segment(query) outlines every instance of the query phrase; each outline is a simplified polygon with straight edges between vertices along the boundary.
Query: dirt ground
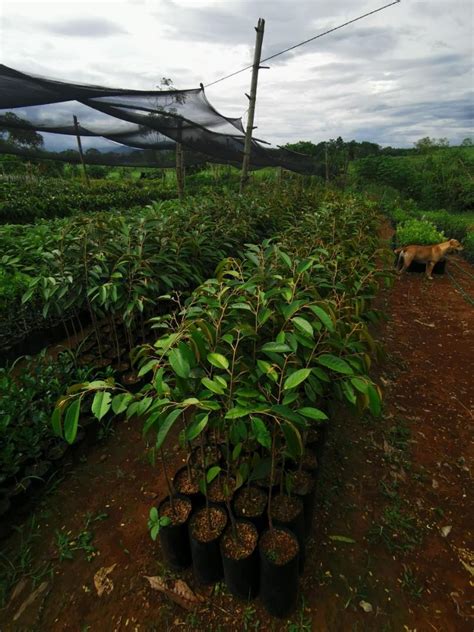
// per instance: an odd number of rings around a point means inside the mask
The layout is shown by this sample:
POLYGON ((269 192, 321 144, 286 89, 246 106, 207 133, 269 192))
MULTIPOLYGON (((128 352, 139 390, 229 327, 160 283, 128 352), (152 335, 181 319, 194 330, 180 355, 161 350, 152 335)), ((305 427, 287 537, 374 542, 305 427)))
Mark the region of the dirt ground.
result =
MULTIPOLYGON (((27 579, 19 583, 10 604, 0 614, 0 631, 78 631, 232 631, 251 630, 326 631, 461 632, 473 629, 474 554, 472 550, 474 515, 471 498, 472 422, 474 407, 474 309, 446 275, 429 281, 417 274, 407 274, 379 296, 379 306, 389 318, 377 327, 376 335, 385 345, 386 357, 373 371, 384 390, 384 410, 382 419, 354 419, 338 406, 334 409, 318 486, 316 519, 309 544, 298 610, 289 621, 270 620, 257 600, 246 604, 229 597, 222 583, 204 592, 205 603, 190 613, 150 587, 145 576, 170 575, 161 565, 159 546, 151 541, 147 531, 148 510, 166 494, 163 477, 144 459, 140 422, 121 422, 106 443, 83 451, 75 466, 45 495, 34 516, 10 541, 2 543, 3 554, 12 558, 21 551, 27 579), (93 577, 101 568, 114 566, 109 576, 114 588, 98 597, 93 577)), ((460 269, 448 263, 448 270, 469 295, 474 298, 474 267, 455 257, 460 269)), ((171 450, 167 460, 176 469, 181 463, 179 452, 171 450)), ((189 570, 180 576, 199 591, 189 570)))

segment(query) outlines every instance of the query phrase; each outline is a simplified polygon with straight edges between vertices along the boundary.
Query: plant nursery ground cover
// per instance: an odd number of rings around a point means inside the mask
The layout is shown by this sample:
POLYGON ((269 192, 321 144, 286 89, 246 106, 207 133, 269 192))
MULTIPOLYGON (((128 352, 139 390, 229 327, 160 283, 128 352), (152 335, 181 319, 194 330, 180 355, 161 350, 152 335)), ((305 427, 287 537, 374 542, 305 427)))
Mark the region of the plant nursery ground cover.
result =
MULTIPOLYGON (((151 541, 146 528, 149 509, 165 496, 165 480, 143 457, 140 421, 121 422, 106 444, 80 449, 77 462, 43 498, 34 515, 0 548, 17 570, 17 587, 7 607, 0 614, 0 630, 75 631, 184 630, 221 631, 259 630, 326 631, 460 632, 472 629, 472 590, 474 567, 472 544, 473 507, 469 497, 471 480, 474 342, 474 309, 446 275, 429 282, 420 275, 408 274, 379 296, 379 306, 390 317, 375 332, 386 348, 387 358, 374 369, 374 376, 384 386, 384 409, 382 419, 357 419, 335 406, 317 490, 317 510, 301 584, 300 605, 290 621, 271 620, 258 601, 244 603, 231 598, 222 583, 204 591, 195 585, 191 571, 179 575, 204 598, 193 611, 187 611, 151 587, 145 576, 178 577, 163 568, 158 544, 151 541), (93 579, 102 568, 105 580, 97 585, 105 589, 100 597, 93 579)), ((474 297, 474 267, 456 258, 462 269, 449 268, 464 290, 474 297)), ((178 449, 169 449, 168 461, 175 470, 183 463, 178 449)))

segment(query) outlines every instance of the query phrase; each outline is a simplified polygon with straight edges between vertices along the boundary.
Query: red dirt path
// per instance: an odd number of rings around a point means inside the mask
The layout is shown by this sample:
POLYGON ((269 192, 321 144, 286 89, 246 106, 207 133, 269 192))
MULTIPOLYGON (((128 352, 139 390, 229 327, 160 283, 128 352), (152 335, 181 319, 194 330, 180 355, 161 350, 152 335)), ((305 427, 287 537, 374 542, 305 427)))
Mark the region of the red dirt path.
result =
MULTIPOLYGON (((375 376, 385 387, 384 413, 382 420, 356 420, 339 408, 335 409, 319 485, 317 513, 302 584, 304 601, 290 623, 271 621, 258 602, 247 604, 234 601, 219 583, 203 608, 190 614, 150 588, 143 576, 163 574, 158 547, 147 535, 148 509, 164 495, 165 484, 161 475, 144 460, 140 422, 121 423, 107 445, 90 448, 85 459, 44 499, 33 545, 33 566, 49 561, 55 570, 44 591, 15 623, 13 617, 32 590, 29 584, 0 616, 0 630, 75 631, 182 630, 221 631, 260 630, 374 631, 459 632, 472 629, 472 589, 474 566, 471 529, 474 522, 474 513, 470 499, 472 454, 471 432, 474 400, 474 309, 445 276, 428 281, 419 275, 410 274, 396 281, 392 289, 383 292, 378 302, 390 319, 378 327, 377 338, 384 343, 388 358, 375 369, 375 376), (95 515, 106 512, 108 517, 89 526, 97 552, 88 562, 83 551, 75 551, 73 560, 58 561, 56 531, 80 533, 88 511, 95 515), (93 576, 101 567, 114 565, 112 593, 98 597, 94 587, 93 576), (346 542, 330 536, 343 536, 355 542, 346 542)), ((474 298, 474 279, 448 264, 448 268, 469 294, 474 298)), ((170 463, 177 468, 180 462, 179 453, 170 451, 170 463)), ((462 269, 474 274, 474 268, 456 258, 462 269)), ((189 571, 182 576, 194 587, 192 575, 189 571)))

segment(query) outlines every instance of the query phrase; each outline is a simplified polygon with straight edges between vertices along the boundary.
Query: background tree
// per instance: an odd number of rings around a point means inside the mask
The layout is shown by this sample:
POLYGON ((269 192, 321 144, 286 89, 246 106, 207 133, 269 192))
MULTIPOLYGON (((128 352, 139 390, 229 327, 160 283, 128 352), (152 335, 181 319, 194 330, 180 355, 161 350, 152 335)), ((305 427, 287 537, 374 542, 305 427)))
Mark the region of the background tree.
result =
POLYGON ((19 148, 38 149, 42 147, 44 143, 43 136, 34 130, 30 124, 16 115, 12 112, 8 112, 0 116, 0 135, 3 141, 14 146, 19 148))

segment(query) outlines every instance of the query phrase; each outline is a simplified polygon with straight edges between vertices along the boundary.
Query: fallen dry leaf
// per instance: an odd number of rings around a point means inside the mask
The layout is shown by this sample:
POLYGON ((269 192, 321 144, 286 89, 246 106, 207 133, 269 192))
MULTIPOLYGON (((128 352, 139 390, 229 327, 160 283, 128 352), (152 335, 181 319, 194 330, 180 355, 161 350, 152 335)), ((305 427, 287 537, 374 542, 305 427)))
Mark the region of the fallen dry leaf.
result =
POLYGON ((113 571, 117 564, 116 563, 111 566, 101 568, 94 574, 94 583, 98 596, 100 597, 104 594, 110 594, 113 590, 114 586, 112 580, 108 577, 113 571))
POLYGON ((176 603, 189 610, 193 610, 198 605, 205 601, 203 597, 193 592, 189 586, 182 579, 174 580, 170 579, 168 580, 158 576, 153 577, 145 576, 145 577, 149 582, 151 587, 165 594, 176 603))
POLYGON ((49 585, 49 582, 46 581, 41 583, 39 587, 32 593, 29 596, 22 604, 17 612, 14 617, 14 621, 17 621, 28 607, 35 602, 38 597, 45 592, 49 585))
POLYGON ((461 563, 467 571, 474 577, 474 567, 468 564, 461 559, 460 560, 461 563))
POLYGON ((452 530, 452 526, 445 526, 440 529, 442 537, 447 537, 451 531, 452 530))
POLYGON ((8 605, 9 606, 17 599, 27 585, 28 581, 26 578, 22 578, 16 585, 11 595, 8 605))
POLYGON ((435 324, 433 323, 426 323, 421 321, 417 319, 414 319, 414 322, 416 322, 426 327, 433 328, 435 328, 435 324))

